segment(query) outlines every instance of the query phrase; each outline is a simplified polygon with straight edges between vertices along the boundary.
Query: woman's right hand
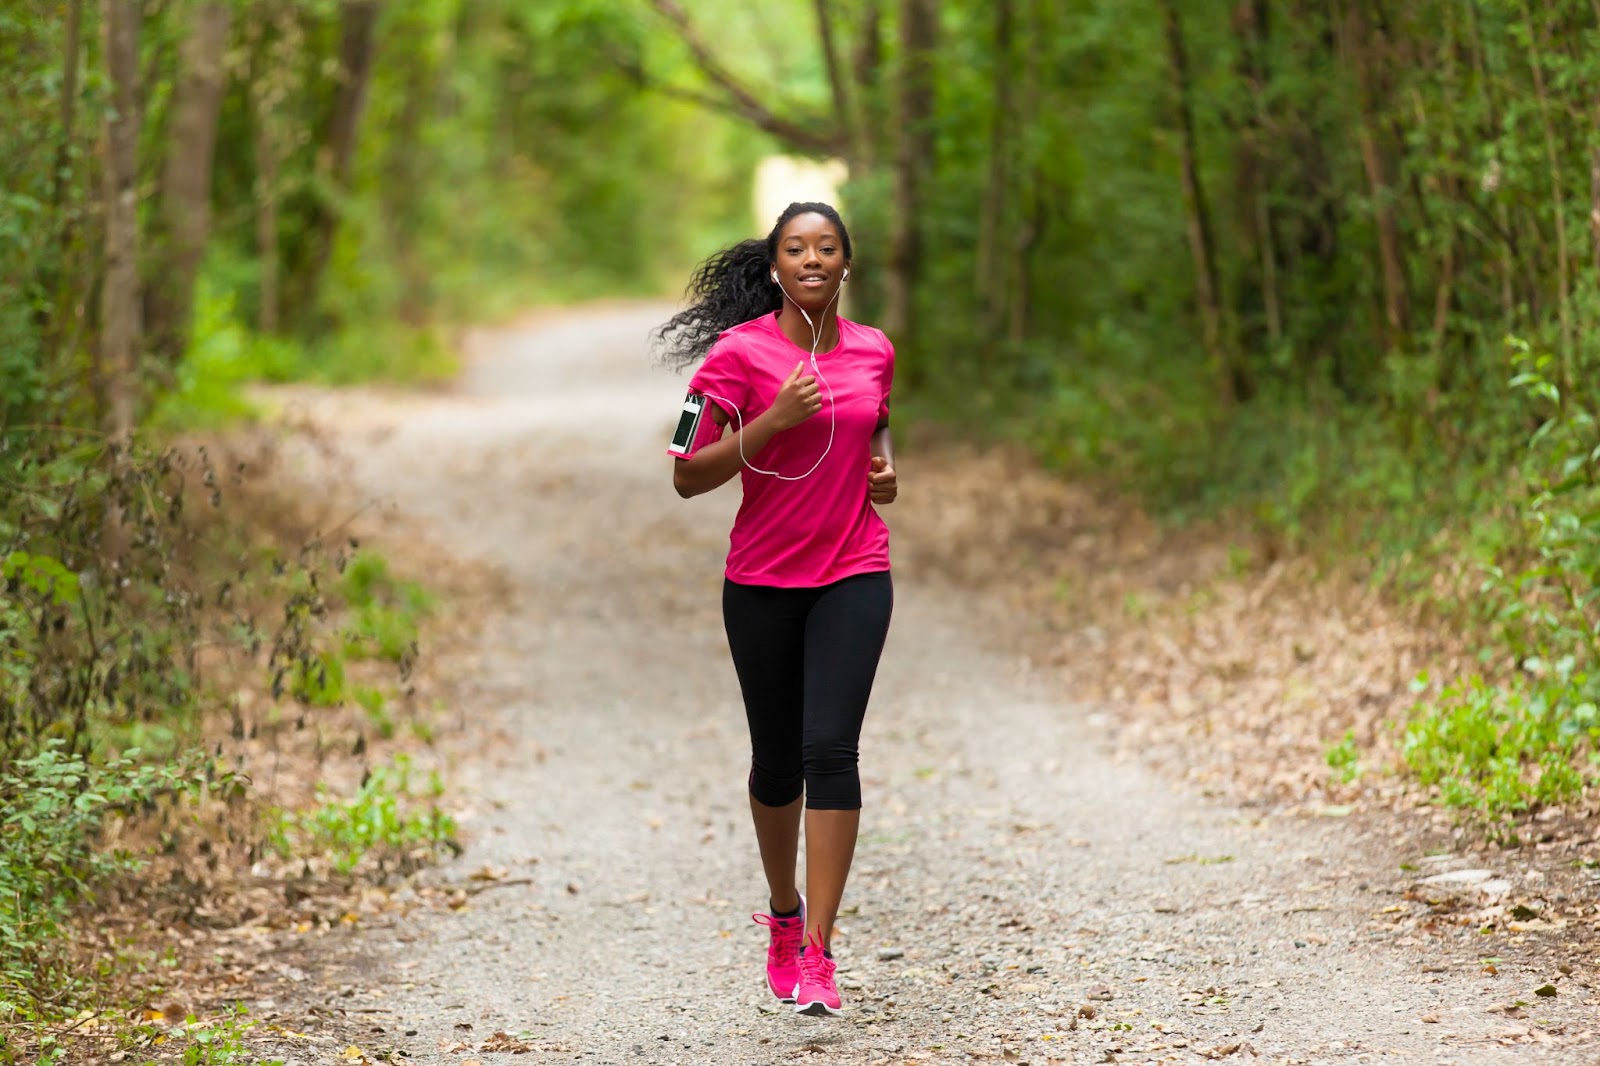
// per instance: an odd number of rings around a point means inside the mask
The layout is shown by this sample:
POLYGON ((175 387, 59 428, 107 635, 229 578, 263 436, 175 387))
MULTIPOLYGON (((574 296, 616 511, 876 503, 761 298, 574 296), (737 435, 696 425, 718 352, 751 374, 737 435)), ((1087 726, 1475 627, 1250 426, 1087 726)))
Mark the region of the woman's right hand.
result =
POLYGON ((819 412, 822 406, 817 379, 810 375, 802 376, 805 364, 801 361, 784 382, 766 413, 777 430, 784 430, 795 427, 819 412))

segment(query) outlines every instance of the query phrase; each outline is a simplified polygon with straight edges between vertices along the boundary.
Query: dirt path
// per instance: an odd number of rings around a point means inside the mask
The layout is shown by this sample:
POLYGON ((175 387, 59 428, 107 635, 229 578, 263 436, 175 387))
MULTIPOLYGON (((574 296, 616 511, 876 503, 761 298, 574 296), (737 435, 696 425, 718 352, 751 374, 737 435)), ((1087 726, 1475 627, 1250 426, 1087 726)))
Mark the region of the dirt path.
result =
MULTIPOLYGON (((472 808, 468 854, 443 874, 464 881, 487 863, 505 878, 459 911, 426 911, 329 942, 314 983, 350 991, 344 1002, 419 1064, 501 1061, 490 1036, 500 1030, 533 1052, 513 1062, 740 1064, 954 1062, 1594 1062, 1592 993, 1569 983, 1555 999, 1535 999, 1538 973, 1487 976, 1468 931, 1396 939, 1398 857, 1375 853, 1349 821, 1282 821, 1203 801, 1110 754, 1109 720, 1071 702, 1004 650, 1008 634, 922 568, 898 573, 896 618, 862 748, 868 809, 838 946, 847 1016, 823 1021, 776 1010, 762 988, 763 933, 747 917, 764 899, 743 792, 746 740, 717 610, 721 559, 736 492, 684 503, 671 492, 664 449, 683 379, 646 368, 641 339, 667 309, 627 307, 576 313, 485 337, 454 394, 394 399, 345 394, 314 400, 311 415, 331 428, 362 491, 393 503, 389 536, 413 531, 504 573, 509 608, 495 608, 462 710, 474 724, 453 787, 472 808)), ((903 495, 937 491, 938 473, 902 456, 903 495)))

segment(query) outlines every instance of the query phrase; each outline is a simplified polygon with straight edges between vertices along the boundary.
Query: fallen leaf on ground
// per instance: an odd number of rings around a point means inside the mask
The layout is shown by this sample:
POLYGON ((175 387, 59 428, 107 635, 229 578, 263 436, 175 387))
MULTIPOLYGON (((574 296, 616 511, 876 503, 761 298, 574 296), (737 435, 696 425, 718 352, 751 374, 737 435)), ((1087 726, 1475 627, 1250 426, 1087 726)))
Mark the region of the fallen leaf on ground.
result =
POLYGON ((507 1052, 515 1054, 522 1054, 529 1053, 534 1050, 533 1046, 517 1039, 503 1031, 497 1031, 488 1039, 478 1046, 479 1052, 507 1052))

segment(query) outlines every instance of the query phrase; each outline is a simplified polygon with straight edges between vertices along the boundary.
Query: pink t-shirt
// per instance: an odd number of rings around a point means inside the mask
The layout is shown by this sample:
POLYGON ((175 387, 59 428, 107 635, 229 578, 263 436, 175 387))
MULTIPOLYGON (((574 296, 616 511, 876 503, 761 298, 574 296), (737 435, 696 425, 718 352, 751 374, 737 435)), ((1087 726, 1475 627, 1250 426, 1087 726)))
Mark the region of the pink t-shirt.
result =
MULTIPOLYGON (((800 425, 777 434, 742 470, 743 500, 731 532, 726 577, 736 583, 780 587, 819 587, 857 574, 889 570, 888 529, 869 500, 870 439, 888 411, 895 353, 882 331, 838 318, 839 344, 830 351, 816 353, 821 410, 800 425), (804 474, 816 464, 809 476, 795 482, 751 471, 750 465, 792 477, 804 474), (830 409, 836 422, 829 449, 830 409)), ((763 414, 799 361, 808 363, 802 374, 812 374, 808 349, 797 346, 781 332, 777 311, 724 331, 692 377, 680 426, 668 453, 685 460, 723 434, 704 406, 707 399, 723 409, 733 430, 763 414)))

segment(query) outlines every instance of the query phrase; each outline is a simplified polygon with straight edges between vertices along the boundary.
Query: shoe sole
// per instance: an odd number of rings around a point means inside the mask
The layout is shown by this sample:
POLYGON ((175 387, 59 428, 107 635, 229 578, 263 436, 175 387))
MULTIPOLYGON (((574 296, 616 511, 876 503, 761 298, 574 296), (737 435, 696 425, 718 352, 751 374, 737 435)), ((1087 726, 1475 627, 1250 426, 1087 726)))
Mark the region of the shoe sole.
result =
POLYGON ((797 1003, 795 1010, 799 1014, 815 1017, 837 1016, 843 1013, 842 1008, 833 1008, 820 1001, 815 1001, 802 1005, 797 1003))

